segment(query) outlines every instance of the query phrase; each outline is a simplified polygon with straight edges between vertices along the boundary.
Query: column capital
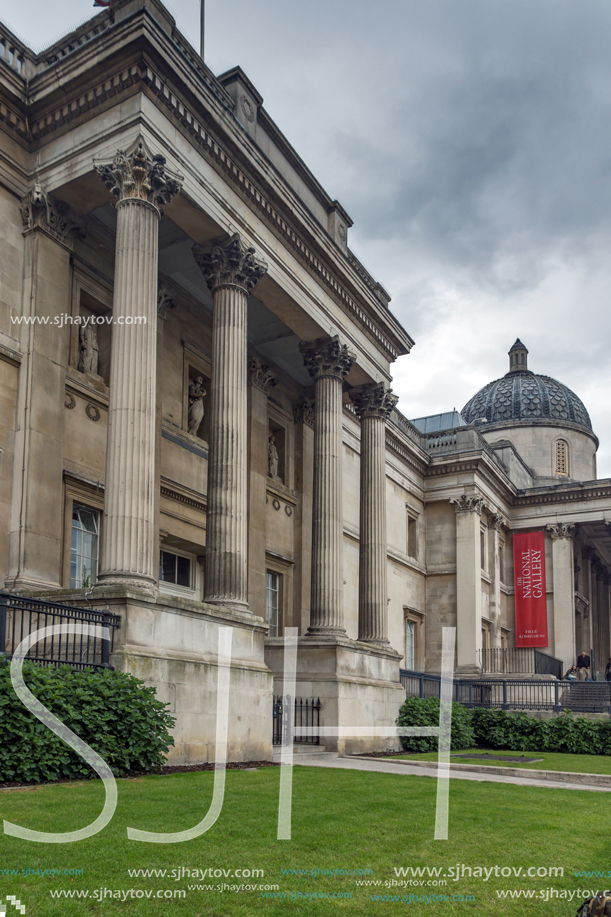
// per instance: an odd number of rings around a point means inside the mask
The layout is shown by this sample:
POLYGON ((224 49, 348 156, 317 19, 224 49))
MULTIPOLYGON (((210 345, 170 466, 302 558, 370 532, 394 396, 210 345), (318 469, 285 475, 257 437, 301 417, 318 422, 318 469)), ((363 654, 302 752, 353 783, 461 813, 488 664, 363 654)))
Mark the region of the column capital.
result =
POLYGON ((163 206, 167 204, 180 192, 182 185, 182 177, 166 168, 166 160, 163 155, 151 153, 141 136, 130 150, 118 150, 114 158, 108 161, 94 160, 94 166, 104 184, 115 197, 115 206, 127 200, 137 200, 149 203, 155 207, 162 216, 163 206))
POLYGON ((548 524, 546 527, 547 532, 549 533, 553 542, 562 539, 571 539, 576 529, 575 523, 556 523, 554 524, 548 524))
POLYGON ((261 390, 267 395, 270 388, 277 385, 277 381, 274 376, 268 364, 261 361, 253 355, 250 355, 248 363, 248 382, 261 390))
POLYGON ((494 512, 488 516, 488 524, 490 528, 494 527, 496 531, 501 532, 502 529, 508 527, 507 523, 501 513, 494 512))
POLYGON ((354 405, 356 412, 360 419, 367 417, 377 417, 381 418, 385 421, 396 405, 398 397, 383 383, 376 383, 365 386, 358 390, 350 393, 350 397, 354 405))
POLYGON ((256 254, 254 247, 246 245, 238 232, 228 237, 217 238, 200 245, 196 244, 192 249, 194 257, 209 287, 212 292, 224 286, 239 288, 249 294, 268 270, 267 262, 256 254))
POLYGON ((293 406, 293 415, 295 423, 305 423, 314 429, 315 423, 315 403, 314 399, 304 398, 293 406))
POLYGON ((343 381, 347 375, 356 359, 356 355, 348 350, 347 345, 341 343, 338 335, 316 339, 314 342, 302 342, 298 345, 303 357, 304 363, 310 374, 315 380, 325 376, 333 377, 343 381))
POLYGON ((24 236, 37 229, 45 232, 57 241, 66 245, 71 244, 71 237, 85 238, 84 230, 69 216, 69 205, 61 201, 54 203, 40 183, 36 183, 22 196, 20 209, 24 236))
POLYGON ((456 514, 474 512, 481 516, 484 500, 479 494, 462 494, 458 497, 450 500, 450 503, 454 506, 456 514))

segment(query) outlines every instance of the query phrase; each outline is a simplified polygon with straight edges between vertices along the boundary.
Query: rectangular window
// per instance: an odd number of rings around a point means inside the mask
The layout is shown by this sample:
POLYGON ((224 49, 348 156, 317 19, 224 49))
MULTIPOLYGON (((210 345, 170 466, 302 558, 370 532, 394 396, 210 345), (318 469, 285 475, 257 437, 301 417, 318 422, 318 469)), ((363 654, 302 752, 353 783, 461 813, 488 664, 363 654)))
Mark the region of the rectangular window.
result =
POLYGON ((418 526, 417 518, 409 514, 408 513, 407 522, 407 556, 412 558, 417 559, 418 550, 417 535, 417 524, 418 526))
POLYGON ((159 581, 165 583, 183 587, 188 589, 192 589, 191 574, 191 560, 186 557, 162 550, 160 556, 159 581))
POLYGON ((70 588, 86 588, 97 582, 98 562, 99 530, 100 513, 74 502, 73 507, 70 578, 70 588))
POLYGON ((404 668, 408 670, 413 671, 415 667, 415 624, 412 620, 405 619, 405 651, 404 668))
POLYGON ((266 610, 266 617, 269 628, 268 637, 278 637, 279 608, 280 575, 271 571, 267 571, 266 610))
POLYGON ((484 530, 480 530, 480 543, 481 565, 482 570, 486 571, 488 567, 487 562, 487 553, 486 534, 484 530))

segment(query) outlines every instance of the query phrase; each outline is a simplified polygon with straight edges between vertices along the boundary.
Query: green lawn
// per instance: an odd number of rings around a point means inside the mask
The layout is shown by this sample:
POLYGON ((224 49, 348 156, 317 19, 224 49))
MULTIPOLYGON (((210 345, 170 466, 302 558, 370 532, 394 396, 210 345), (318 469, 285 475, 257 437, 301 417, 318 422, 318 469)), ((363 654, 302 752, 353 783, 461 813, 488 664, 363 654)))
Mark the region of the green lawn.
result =
MULTIPOLYGON (((455 753, 459 755, 473 753, 484 754, 488 753, 500 756, 521 756, 544 759, 538 763, 522 764, 514 762, 504 762, 492 759, 469 759, 454 757, 450 758, 455 764, 503 766, 525 769, 560 771, 595 774, 611 774, 611 756, 597 755, 582 755, 535 752, 511 751, 507 750, 495 751, 488 749, 471 748, 462 750, 455 753)), ((428 753, 393 756, 393 760, 432 761, 437 760, 437 753, 428 753)))
MULTIPOLYGON (((533 891, 537 896, 550 887, 562 892, 608 887, 605 880, 577 878, 574 870, 610 870, 611 864, 606 826, 611 812, 611 794, 458 781, 450 782, 450 840, 436 842, 433 837, 436 779, 295 766, 293 801, 293 841, 276 841, 279 768, 263 768, 255 772, 228 770, 225 805, 216 825, 205 835, 183 844, 145 844, 127 840, 126 826, 153 831, 175 831, 189 828, 203 817, 211 797, 213 773, 203 772, 118 781, 119 803, 113 822, 97 836, 75 844, 35 844, 0 834, 0 896, 15 895, 26 905, 26 917, 253 917, 330 917, 375 917, 403 915, 477 915, 483 917, 573 917, 581 899, 500 899, 497 890, 533 891), (562 867, 564 877, 469 877, 414 880, 448 884, 399 887, 395 867, 455 868, 457 864, 516 869, 562 867), (168 877, 130 878, 127 869, 182 869, 262 869, 265 876, 258 879, 168 877), (232 885, 278 884, 280 892, 303 894, 352 894, 352 898, 263 898, 261 890, 189 890, 189 886, 225 882, 232 885), (96 889, 153 891, 183 889, 187 898, 167 900, 93 898, 96 889), (475 899, 423 903, 371 900, 371 895, 410 894, 471 896, 475 899), (84 869, 83 876, 6 876, 6 869, 84 869), (310 875, 313 870, 372 870, 363 881, 380 881, 380 886, 358 886, 355 875, 310 875), (56 899, 51 890, 89 891, 89 898, 56 899), (292 876, 282 873, 289 869, 308 871, 306 875, 292 876)), ((96 818, 104 793, 98 781, 0 792, 2 817, 29 828, 50 831, 75 830, 96 818)))

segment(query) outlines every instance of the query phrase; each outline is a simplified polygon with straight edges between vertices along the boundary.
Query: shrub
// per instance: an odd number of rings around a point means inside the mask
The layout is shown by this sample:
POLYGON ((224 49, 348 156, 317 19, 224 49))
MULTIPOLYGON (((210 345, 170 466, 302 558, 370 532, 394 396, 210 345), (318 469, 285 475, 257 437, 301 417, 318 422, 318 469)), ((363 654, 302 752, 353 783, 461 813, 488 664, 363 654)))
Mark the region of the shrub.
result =
MULTIPOLYGON (((36 698, 102 757, 117 776, 132 770, 150 771, 163 763, 165 754, 174 742, 168 731, 176 722, 167 712, 166 705, 156 699, 155 690, 131 675, 105 669, 96 671, 77 671, 65 666, 55 668, 36 665, 26 661, 23 667, 24 680, 36 698)), ((81 778, 93 776, 94 772, 84 760, 29 712, 14 692, 10 678, 10 667, 5 661, 0 667, 0 781, 38 782, 63 778, 81 778)))
MULTIPOLYGON (((561 716, 548 720, 539 720, 524 712, 508 712, 500 709, 477 707, 471 709, 457 703, 452 703, 452 716, 451 749, 456 750, 474 746, 530 752, 549 752, 579 754, 596 754, 611 755, 611 719, 601 720, 592 720, 586 717, 576 717, 565 711, 561 716)), ((439 700, 435 698, 424 699, 408 697, 400 709, 397 725, 408 726, 437 726, 439 722, 439 700)), ((438 738, 420 738, 407 736, 400 738, 404 748, 412 752, 437 751, 438 738)))
MULTIPOLYGON (((438 726, 440 715, 440 701, 436 698, 423 699, 411 697, 407 697, 400 709, 396 723, 400 726, 438 726)), ((475 737, 471 724, 472 711, 460 704, 452 702, 451 749, 456 750, 471 747, 475 742, 475 737)), ((419 752, 438 751, 438 737, 421 737, 402 736, 401 741, 404 749, 413 752, 419 752)))

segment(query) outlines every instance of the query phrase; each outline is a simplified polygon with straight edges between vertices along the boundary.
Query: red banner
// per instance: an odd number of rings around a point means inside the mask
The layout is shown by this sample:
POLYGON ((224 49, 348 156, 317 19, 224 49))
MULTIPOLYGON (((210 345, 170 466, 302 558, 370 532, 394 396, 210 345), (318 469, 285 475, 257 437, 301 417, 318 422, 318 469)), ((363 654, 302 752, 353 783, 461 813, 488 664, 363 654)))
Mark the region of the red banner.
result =
POLYGON ((548 647, 547 612, 545 570, 545 532, 539 531, 530 533, 513 534, 515 602, 515 647, 548 647))

